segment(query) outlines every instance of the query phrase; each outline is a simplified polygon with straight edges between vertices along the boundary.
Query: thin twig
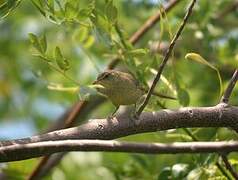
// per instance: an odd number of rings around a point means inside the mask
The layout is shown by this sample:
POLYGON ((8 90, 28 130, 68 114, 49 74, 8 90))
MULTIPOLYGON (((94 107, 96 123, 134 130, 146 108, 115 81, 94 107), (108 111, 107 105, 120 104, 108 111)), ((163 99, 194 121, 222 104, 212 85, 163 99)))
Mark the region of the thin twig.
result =
MULTIPOLYGON (((148 18, 146 22, 130 37, 129 42, 133 45, 137 43, 156 23, 160 20, 161 16, 161 12, 159 9, 158 12, 154 15, 148 18)), ((167 12, 171 10, 177 3, 182 2, 178 0, 171 0, 164 8, 164 12, 167 12)), ((117 58, 116 58, 112 60, 110 64, 109 63, 107 69, 112 69, 118 64, 120 60, 117 58)))
POLYGON ((226 7, 225 7, 223 11, 220 9, 219 8, 220 13, 215 17, 215 19, 219 19, 223 18, 230 13, 234 11, 238 8, 238 0, 236 0, 234 1, 226 7))
POLYGON ((227 169, 232 175, 236 180, 238 180, 238 174, 237 173, 233 168, 228 160, 226 155, 222 154, 221 157, 227 169))
POLYGON ((185 16, 184 17, 183 21, 174 37, 171 42, 170 45, 158 70, 156 77, 155 77, 151 86, 144 101, 137 111, 137 115, 139 116, 144 109, 148 103, 154 89, 159 80, 165 66, 171 54, 173 49, 176 42, 183 30, 188 19, 192 12, 193 7, 196 2, 196 0, 193 0, 189 7, 187 12, 185 16))
POLYGON ((231 95, 236 83, 238 80, 238 69, 236 69, 230 81, 226 90, 225 91, 223 96, 222 97, 221 101, 222 103, 226 103, 226 105, 229 101, 229 99, 231 95))
POLYGON ((35 176, 36 178, 36 176, 39 172, 38 166, 39 167, 41 167, 45 165, 49 159, 50 157, 50 155, 47 155, 43 156, 38 165, 37 168, 33 169, 32 173, 28 176, 30 177, 27 177, 27 180, 34 179, 35 176))
POLYGON ((217 167, 220 171, 227 179, 228 180, 232 180, 232 179, 224 167, 218 162, 216 162, 216 165, 217 167))
MULTIPOLYGON (((132 44, 134 44, 145 35, 147 31, 151 29, 158 21, 159 19, 160 21, 161 15, 161 11, 159 10, 156 14, 150 17, 138 30, 133 34, 129 40, 132 44)), ((180 0, 171 0, 168 5, 164 7, 164 12, 167 12, 168 11, 176 5, 179 1, 180 0)))

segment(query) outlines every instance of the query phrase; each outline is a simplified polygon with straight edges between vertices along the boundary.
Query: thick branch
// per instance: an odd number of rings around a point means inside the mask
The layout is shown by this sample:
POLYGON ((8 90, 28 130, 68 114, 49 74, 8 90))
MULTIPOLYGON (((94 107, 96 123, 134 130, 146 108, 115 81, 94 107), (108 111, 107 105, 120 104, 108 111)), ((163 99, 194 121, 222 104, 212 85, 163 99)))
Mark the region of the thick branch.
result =
POLYGON ((26 145, 20 144, 16 144, 8 146, 2 147, 0 149, 1 154, 0 158, 0 162, 14 161, 27 159, 41 156, 59 152, 76 151, 96 151, 119 152, 144 153, 149 154, 166 154, 189 153, 221 153, 238 152, 238 141, 222 142, 195 142, 163 144, 164 143, 144 143, 122 142, 117 141, 95 140, 62 140, 60 141, 48 141, 35 143, 31 143, 26 145))
POLYGON ((145 112, 141 114, 140 119, 136 120, 136 121, 127 116, 121 116, 110 120, 104 119, 99 119, 91 120, 84 124, 80 126, 72 128, 64 129, 28 138, 17 140, 2 141, 1 146, 11 145, 16 143, 23 144, 44 141, 66 140, 71 139, 101 139, 108 140, 123 137, 130 135, 148 132, 153 132, 171 129, 182 128, 205 127, 226 127, 235 129, 237 132, 238 128, 238 107, 230 106, 225 105, 227 104, 220 104, 213 107, 186 108, 182 108, 177 110, 162 110, 158 112, 145 112))

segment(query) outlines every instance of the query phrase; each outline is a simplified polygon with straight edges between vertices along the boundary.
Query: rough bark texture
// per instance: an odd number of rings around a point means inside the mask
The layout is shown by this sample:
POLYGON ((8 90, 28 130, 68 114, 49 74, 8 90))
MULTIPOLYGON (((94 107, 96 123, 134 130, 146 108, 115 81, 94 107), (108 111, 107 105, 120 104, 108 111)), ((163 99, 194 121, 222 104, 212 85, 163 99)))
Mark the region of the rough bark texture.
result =
POLYGON ((136 120, 131 118, 131 116, 123 115, 117 117, 113 119, 97 119, 89 120, 88 122, 77 127, 59 130, 44 134, 27 138, 15 140, 3 141, 1 142, 1 146, 5 146, 13 144, 24 144, 36 142, 49 141, 61 140, 78 139, 98 139, 109 140, 127 136, 130 135, 141 133, 160 131, 164 130, 182 128, 205 127, 224 127, 231 128, 237 131, 238 129, 238 107, 234 106, 229 106, 225 104, 221 103, 216 106, 212 107, 202 107, 196 108, 188 107, 175 110, 171 110, 167 109, 156 112, 145 112, 141 114, 140 119, 136 120))

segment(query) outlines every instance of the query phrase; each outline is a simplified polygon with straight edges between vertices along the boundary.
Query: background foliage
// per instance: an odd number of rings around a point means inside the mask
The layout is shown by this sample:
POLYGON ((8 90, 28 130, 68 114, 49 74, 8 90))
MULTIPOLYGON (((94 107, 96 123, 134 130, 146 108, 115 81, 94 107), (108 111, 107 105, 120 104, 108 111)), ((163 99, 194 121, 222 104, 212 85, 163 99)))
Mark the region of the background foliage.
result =
MULTIPOLYGON (((139 0, 103 1, 83 0, 79 1, 69 0, 56 0, 6 1, 2 0, 0 4, 0 121, 0 139, 20 138, 43 132, 68 108, 78 100, 89 99, 88 93, 95 93, 89 86, 98 74, 104 70, 112 58, 119 57, 121 61, 119 67, 131 71, 145 86, 151 81, 162 58, 163 50, 157 50, 159 45, 167 46, 182 20, 190 0, 182 1, 168 13, 164 12, 162 7, 167 1, 139 0), (143 24, 145 20, 159 10, 163 16, 158 24, 152 29, 133 47, 127 39, 143 24)), ((213 1, 199 0, 196 5, 192 15, 176 46, 172 57, 163 74, 166 80, 159 83, 157 90, 172 96, 177 96, 179 100, 175 101, 153 98, 146 110, 158 110, 162 107, 171 108, 178 108, 182 106, 211 106, 219 102, 220 94, 219 80, 215 71, 204 64, 186 60, 185 55, 191 52, 198 53, 211 64, 219 70, 224 88, 238 63, 238 11, 232 11, 222 15, 223 10, 232 4, 233 0, 221 0, 213 1)), ((218 158, 216 155, 147 155, 112 153, 95 153, 73 152, 68 154, 46 179, 152 179, 205 179, 217 177, 224 179, 222 174, 215 164, 218 158)), ((121 138, 128 141, 161 142, 192 141, 192 137, 182 129, 169 131, 144 134, 121 138)), ((34 159, 6 164, 1 164, 1 172, 14 179, 24 179, 32 170, 39 160, 34 159)), ((203 129, 198 128, 190 130, 197 139, 207 141, 236 139, 238 137, 232 131, 225 129, 203 129)), ((87 115, 89 118, 106 116, 113 111, 113 106, 108 100, 92 113, 87 115)), ((231 100, 232 105, 238 105, 238 92, 236 87, 231 100)), ((233 165, 237 165, 237 158, 236 154, 229 156, 233 165)), ((80 124, 84 119, 79 119, 80 124)))

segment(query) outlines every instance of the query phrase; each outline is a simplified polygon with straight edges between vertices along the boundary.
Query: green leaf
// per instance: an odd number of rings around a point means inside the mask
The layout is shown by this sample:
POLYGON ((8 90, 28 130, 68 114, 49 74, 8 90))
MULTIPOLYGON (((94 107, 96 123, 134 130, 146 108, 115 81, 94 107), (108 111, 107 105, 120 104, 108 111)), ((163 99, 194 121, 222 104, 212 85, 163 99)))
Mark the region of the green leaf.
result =
POLYGON ((48 0, 48 6, 52 14, 54 14, 55 10, 54 5, 54 0, 48 0))
POLYGON ((100 32, 101 30, 101 33, 107 33, 109 35, 111 34, 112 24, 108 21, 106 17, 98 11, 94 11, 94 15, 90 17, 90 18, 92 22, 95 26, 95 28, 100 32))
POLYGON ((88 28, 84 27, 80 27, 77 31, 76 33, 76 37, 75 35, 77 41, 79 41, 81 43, 87 39, 88 35, 88 28))
POLYGON ((207 66, 216 71, 219 81, 220 89, 220 96, 222 96, 223 89, 222 84, 223 84, 222 81, 221 76, 218 69, 214 66, 211 64, 200 55, 196 53, 189 53, 187 54, 186 54, 185 58, 189 60, 192 60, 207 66))
POLYGON ((166 133, 165 137, 172 141, 176 141, 176 140, 180 139, 184 141, 190 141, 193 139, 189 136, 181 133, 166 133))
POLYGON ((148 49, 135 49, 133 50, 127 51, 126 53, 131 56, 136 57, 140 57, 146 55, 148 53, 148 49))
MULTIPOLYGON (((46 14, 43 7, 42 7, 42 4, 40 3, 39 4, 34 1, 34 0, 31 1, 35 7, 39 10, 40 13, 42 14, 43 16, 46 16, 46 14)), ((40 2, 40 1, 39 2, 40 2)))
POLYGON ((183 179, 188 172, 189 168, 188 170, 189 165, 187 164, 175 164, 174 166, 173 164, 172 171, 172 175, 173 179, 183 179))
POLYGON ((177 90, 177 94, 179 102, 182 106, 188 106, 189 104, 190 98, 188 93, 185 89, 181 88, 178 88, 177 90))
POLYGON ((117 13, 118 15, 117 8, 113 5, 113 1, 111 0, 107 2, 105 9, 105 14, 109 21, 113 24, 115 24, 117 21, 117 13))
POLYGON ((229 159, 229 161, 231 164, 232 165, 238 165, 238 160, 233 158, 229 159))
POLYGON ((55 52, 55 59, 58 66, 61 70, 66 71, 68 70, 70 66, 69 67, 69 63, 68 60, 64 57, 63 56, 59 47, 57 46, 56 45, 55 52))
POLYGON ((50 84, 46 87, 50 90, 59 91, 64 92, 75 93, 79 91, 79 87, 78 86, 70 87, 65 87, 61 84, 50 84))
POLYGON ((216 68, 203 58, 203 57, 196 53, 190 53, 186 54, 185 58, 189 60, 192 60, 200 63, 206 65, 215 70, 217 70, 217 68, 216 68))
POLYGON ((90 48, 93 44, 95 41, 94 37, 93 36, 89 36, 85 42, 84 43, 84 47, 86 48, 90 48))
MULTIPOLYGON (((204 176, 204 171, 201 167, 197 167, 199 168, 194 169, 191 171, 189 173, 187 177, 187 180, 198 180, 203 178, 200 178, 204 176)), ((205 178, 208 179, 208 177, 205 178)))
POLYGON ((38 50, 41 54, 45 54, 44 53, 43 47, 42 47, 38 38, 35 34, 31 33, 28 34, 29 36, 30 41, 36 50, 38 50))
POLYGON ((67 19, 74 19, 77 15, 78 11, 77 13, 77 8, 74 7, 71 3, 67 2, 65 5, 65 15, 67 19))
POLYGON ((0 0, 0 19, 2 19, 9 15, 9 13, 13 10, 19 5, 22 0, 9 0, 5 2, 1 2, 0 0))
POLYGON ((171 179, 171 174, 172 170, 171 172, 171 167, 167 167, 163 168, 163 169, 159 175, 157 179, 158 180, 167 180, 171 179))
POLYGON ((44 55, 47 49, 47 41, 45 33, 39 40, 40 45, 42 50, 44 53, 44 55))
POLYGON ((92 0, 91 1, 88 6, 87 8, 81 9, 78 13, 77 19, 78 18, 80 20, 85 20, 85 19, 90 17, 95 7, 95 2, 96 1, 92 0))

